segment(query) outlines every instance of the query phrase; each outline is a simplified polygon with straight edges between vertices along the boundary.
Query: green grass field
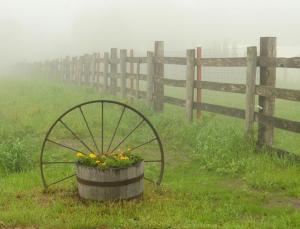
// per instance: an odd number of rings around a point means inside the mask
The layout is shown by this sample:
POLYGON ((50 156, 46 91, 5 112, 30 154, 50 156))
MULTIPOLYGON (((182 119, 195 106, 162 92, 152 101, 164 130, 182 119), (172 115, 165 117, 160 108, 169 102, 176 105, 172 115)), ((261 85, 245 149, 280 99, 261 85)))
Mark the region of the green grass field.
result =
MULTIPOLYGON (((79 199, 74 180, 49 188, 48 192, 43 191, 38 164, 39 154, 44 135, 53 121, 68 108, 85 101, 104 98, 120 100, 91 88, 54 82, 38 77, 14 77, 2 76, 0 82, 0 228, 174 228, 300 228, 300 164, 293 161, 268 155, 264 152, 255 152, 255 143, 245 140, 243 134, 243 121, 210 113, 204 113, 203 119, 192 123, 187 123, 184 118, 185 110, 169 105, 165 105, 165 112, 157 114, 145 106, 143 101, 135 101, 132 105, 144 112, 158 130, 164 144, 166 157, 165 177, 160 188, 147 183, 144 197, 139 200, 110 203, 101 203, 79 199)), ((276 131, 276 144, 295 152, 300 149, 300 136, 283 131, 276 131)), ((277 115, 299 121, 300 105, 279 101, 277 115)), ((224 97, 217 93, 211 92, 205 95, 207 101, 225 105, 226 100, 236 106, 240 106, 242 99, 232 95, 224 97)), ((169 94, 178 95, 177 91, 168 91, 169 94)))

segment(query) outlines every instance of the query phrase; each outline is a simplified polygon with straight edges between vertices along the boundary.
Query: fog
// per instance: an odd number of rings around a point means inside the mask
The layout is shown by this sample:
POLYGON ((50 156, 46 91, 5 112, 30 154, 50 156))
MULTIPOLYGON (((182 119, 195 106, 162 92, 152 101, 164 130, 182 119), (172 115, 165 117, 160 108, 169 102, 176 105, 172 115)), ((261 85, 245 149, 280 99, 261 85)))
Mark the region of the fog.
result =
POLYGON ((19 61, 35 61, 71 55, 80 55, 97 51, 102 53, 112 47, 121 48, 134 48, 138 54, 153 49, 153 41, 158 40, 164 40, 166 53, 180 52, 184 55, 185 49, 199 46, 208 47, 226 42, 241 47, 248 45, 259 45, 259 36, 278 36, 278 55, 287 57, 300 55, 300 1, 296 0, 277 1, 273 0, 229 0, 225 1, 217 0, 126 0, 37 0, 0 0, 0 62, 2 66, 19 61))

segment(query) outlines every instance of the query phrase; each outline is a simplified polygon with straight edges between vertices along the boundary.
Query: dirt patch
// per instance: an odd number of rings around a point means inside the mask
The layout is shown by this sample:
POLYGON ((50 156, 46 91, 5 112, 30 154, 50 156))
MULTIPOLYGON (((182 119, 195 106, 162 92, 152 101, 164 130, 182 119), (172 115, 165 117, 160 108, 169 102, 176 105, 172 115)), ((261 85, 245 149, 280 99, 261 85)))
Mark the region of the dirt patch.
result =
POLYGON ((291 207, 300 210, 300 199, 291 197, 274 197, 268 201, 266 205, 266 207, 272 208, 273 207, 291 207))
POLYGON ((28 226, 30 227, 24 226, 7 226, 4 222, 0 221, 0 229, 37 229, 40 227, 36 226, 28 226))
POLYGON ((219 183, 219 185, 223 187, 234 188, 240 188, 245 187, 248 185, 241 179, 232 179, 228 180, 224 180, 219 183))

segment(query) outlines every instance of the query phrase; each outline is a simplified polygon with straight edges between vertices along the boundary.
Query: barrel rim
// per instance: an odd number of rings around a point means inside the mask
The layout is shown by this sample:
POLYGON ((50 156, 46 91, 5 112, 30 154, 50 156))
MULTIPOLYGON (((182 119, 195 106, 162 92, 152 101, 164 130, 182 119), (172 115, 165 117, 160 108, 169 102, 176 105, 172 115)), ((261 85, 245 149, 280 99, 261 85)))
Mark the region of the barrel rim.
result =
POLYGON ((119 171, 135 167, 139 167, 142 163, 143 165, 144 160, 141 160, 136 163, 131 165, 132 166, 121 168, 113 168, 113 167, 103 170, 99 168, 95 167, 93 167, 81 164, 78 162, 75 163, 77 168, 79 167, 83 167, 83 168, 95 170, 103 172, 112 171, 119 171))

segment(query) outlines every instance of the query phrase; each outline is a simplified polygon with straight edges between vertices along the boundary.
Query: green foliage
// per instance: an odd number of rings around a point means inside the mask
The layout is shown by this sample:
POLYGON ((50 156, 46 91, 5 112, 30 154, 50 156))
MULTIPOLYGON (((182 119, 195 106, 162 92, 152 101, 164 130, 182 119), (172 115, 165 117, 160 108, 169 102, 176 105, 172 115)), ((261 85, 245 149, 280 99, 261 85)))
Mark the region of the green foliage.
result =
POLYGON ((120 153, 108 154, 100 155, 90 154, 96 157, 90 157, 90 155, 84 155, 80 154, 80 156, 78 159, 78 163, 86 166, 95 167, 104 170, 111 168, 115 168, 117 169, 122 168, 126 168, 136 164, 144 159, 139 155, 128 152, 122 152, 124 153, 120 153))
POLYGON ((25 143, 18 138, 11 138, 5 141, 3 141, 0 145, 0 168, 6 172, 19 172, 24 171, 30 169, 33 165, 33 161, 32 161, 30 152, 28 152, 25 143))
POLYGON ((207 121, 206 125, 201 128, 201 129, 197 134, 197 144, 194 153, 195 159, 198 160, 204 169, 216 171, 217 173, 234 175, 239 174, 245 170, 247 162, 249 156, 254 153, 254 149, 255 147, 253 143, 246 140, 241 130, 234 125, 229 122, 224 123, 213 120, 207 121))

